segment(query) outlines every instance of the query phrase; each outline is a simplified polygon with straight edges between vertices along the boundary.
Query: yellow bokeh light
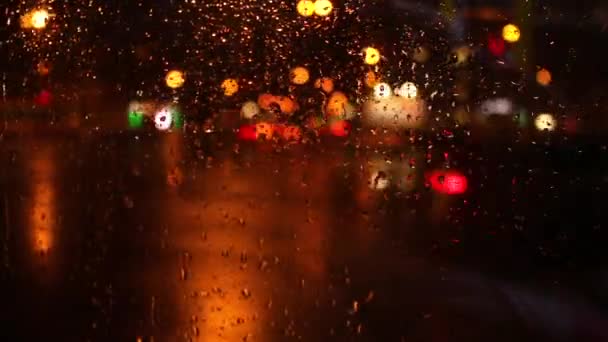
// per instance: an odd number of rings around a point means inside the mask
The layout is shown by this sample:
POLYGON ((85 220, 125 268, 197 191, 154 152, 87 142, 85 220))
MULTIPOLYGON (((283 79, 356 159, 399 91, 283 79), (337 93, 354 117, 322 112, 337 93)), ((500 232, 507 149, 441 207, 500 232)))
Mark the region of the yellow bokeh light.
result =
POLYGON ((297 10, 300 15, 305 17, 309 17, 313 15, 315 11, 315 4, 313 1, 307 0, 300 0, 297 5, 297 10))
POLYGON ((308 82, 310 77, 309 71, 304 67, 299 66, 292 69, 290 73, 290 79, 292 83, 298 85, 302 85, 308 82))
POLYGON ((536 82, 543 86, 547 86, 551 83, 552 79, 552 76, 550 71, 544 68, 543 68, 536 72, 536 82))
POLYGON ((348 98, 343 92, 335 91, 330 97, 327 102, 326 111, 327 116, 344 116, 347 109, 348 103, 348 98))
POLYGON ((28 12, 21 17, 21 27, 23 28, 44 29, 47 25, 48 21, 51 16, 47 10, 41 9, 33 10, 28 12))
POLYGON ((538 115, 535 120, 535 125, 538 130, 543 131, 551 131, 555 130, 556 126, 556 121, 552 114, 544 113, 538 115))
POLYGON ((38 29, 42 29, 46 27, 49 17, 49 15, 48 11, 44 10, 37 10, 32 13, 31 22, 33 28, 38 29))
POLYGON ((331 1, 327 0, 317 0, 314 4, 314 11, 317 15, 322 17, 327 16, 331 13, 333 9, 333 5, 331 1))
POLYGON ((511 43, 515 43, 515 42, 519 41, 521 34, 519 27, 513 24, 508 24, 503 27, 502 34, 504 40, 511 43))
POLYGON ((381 58, 380 52, 375 48, 371 47, 367 47, 363 49, 364 55, 364 60, 365 64, 371 65, 375 65, 376 64, 380 61, 380 56, 381 58))
POLYGON ((182 87, 185 82, 185 78, 183 72, 182 72, 178 70, 173 70, 168 72, 165 78, 166 85, 170 88, 175 89, 182 87))
POLYGON ((221 87, 223 89, 225 97, 226 96, 232 96, 238 92, 239 88, 238 82, 236 79, 228 78, 230 79, 226 79, 222 82, 221 87))

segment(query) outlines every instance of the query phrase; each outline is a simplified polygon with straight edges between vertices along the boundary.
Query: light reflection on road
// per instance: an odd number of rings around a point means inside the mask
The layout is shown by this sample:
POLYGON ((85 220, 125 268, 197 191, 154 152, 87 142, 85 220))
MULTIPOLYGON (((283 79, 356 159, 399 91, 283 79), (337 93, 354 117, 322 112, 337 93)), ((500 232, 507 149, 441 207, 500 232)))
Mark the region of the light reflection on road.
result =
POLYGON ((55 185, 55 149, 51 146, 43 145, 40 147, 32 147, 28 156, 29 167, 26 171, 31 173, 31 196, 29 210, 28 212, 30 237, 32 249, 35 254, 43 256, 48 259, 52 258, 52 250, 56 241, 56 211, 55 194, 56 190, 55 185))

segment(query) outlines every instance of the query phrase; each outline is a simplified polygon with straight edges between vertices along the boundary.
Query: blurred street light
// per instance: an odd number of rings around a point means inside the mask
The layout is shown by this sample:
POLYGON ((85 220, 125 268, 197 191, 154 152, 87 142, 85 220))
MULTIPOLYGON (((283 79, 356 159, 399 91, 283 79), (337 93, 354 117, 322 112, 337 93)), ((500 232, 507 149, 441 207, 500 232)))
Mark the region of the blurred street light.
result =
POLYGON ((504 40, 510 43, 514 43, 520 40, 521 34, 519 27, 513 24, 508 24, 503 27, 502 34, 504 40))
POLYGON ((315 14, 322 17, 327 16, 332 12, 333 8, 333 4, 328 0, 317 0, 314 4, 314 8, 315 14))
POLYGON ((313 15, 315 11, 315 4, 313 1, 307 0, 300 0, 297 5, 297 10, 300 15, 305 17, 309 17, 313 15))
POLYGON ((363 49, 364 55, 364 60, 365 64, 372 65, 373 65, 377 64, 380 60, 380 52, 375 48, 371 47, 367 47, 363 49))
POLYGON ((165 78, 166 85, 170 88, 175 89, 182 87, 185 82, 184 73, 178 70, 173 70, 168 72, 165 78))
POLYGON ((48 11, 44 9, 33 10, 28 12, 21 17, 21 28, 31 28, 39 30, 46 28, 50 15, 48 11))

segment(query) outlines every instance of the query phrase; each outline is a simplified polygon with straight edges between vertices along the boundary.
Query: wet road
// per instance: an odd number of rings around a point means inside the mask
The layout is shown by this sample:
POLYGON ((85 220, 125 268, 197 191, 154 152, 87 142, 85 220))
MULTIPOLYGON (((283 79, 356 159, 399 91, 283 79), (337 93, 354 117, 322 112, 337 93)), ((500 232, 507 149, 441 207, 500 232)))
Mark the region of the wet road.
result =
POLYGON ((198 139, 180 134, 107 133, 89 132, 81 134, 62 133, 3 137, 0 145, 2 204, 2 319, 4 340, 123 341, 420 341, 607 340, 605 245, 606 147, 598 143, 477 145, 411 145, 391 150, 338 142, 276 150, 270 145, 239 145, 220 139, 198 139), (464 195, 450 196, 432 191, 424 175, 448 166, 465 174, 470 186, 464 195))

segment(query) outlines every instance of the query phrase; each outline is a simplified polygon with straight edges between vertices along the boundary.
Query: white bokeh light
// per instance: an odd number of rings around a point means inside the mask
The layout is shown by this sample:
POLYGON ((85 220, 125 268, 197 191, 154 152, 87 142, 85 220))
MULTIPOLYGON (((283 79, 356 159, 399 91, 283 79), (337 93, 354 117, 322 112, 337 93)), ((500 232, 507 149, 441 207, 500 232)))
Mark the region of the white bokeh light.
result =
POLYGON ((405 82, 396 90, 396 94, 403 97, 412 99, 417 97, 418 95, 418 89, 415 83, 411 82, 405 82))
POLYGON ((172 114, 169 108, 162 108, 156 113, 154 118, 155 126, 158 130, 164 131, 169 129, 171 127, 173 119, 172 114))
POLYGON ((535 120, 535 125, 538 130, 543 131, 551 131, 555 130, 556 126, 556 121, 553 115, 546 113, 542 113, 537 116, 535 120))
POLYGON ((251 119, 260 113, 260 109, 257 103, 253 101, 248 101, 243 104, 243 105, 241 109, 241 117, 245 119, 251 119))
POLYGON ((392 92, 390 86, 386 83, 379 83, 374 86, 374 97, 377 99, 385 99, 390 97, 392 92))

